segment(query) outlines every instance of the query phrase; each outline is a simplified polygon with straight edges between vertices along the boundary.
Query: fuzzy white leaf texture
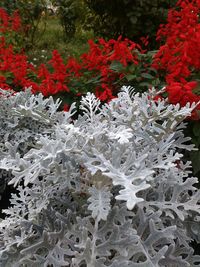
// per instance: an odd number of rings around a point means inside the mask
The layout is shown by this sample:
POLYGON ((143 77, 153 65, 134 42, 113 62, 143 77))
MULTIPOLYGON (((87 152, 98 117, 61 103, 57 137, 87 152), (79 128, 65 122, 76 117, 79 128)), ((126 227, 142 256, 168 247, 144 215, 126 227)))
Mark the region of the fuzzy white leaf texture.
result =
POLYGON ((94 186, 90 188, 88 190, 91 196, 88 198, 88 202, 90 202, 89 206, 88 204, 88 209, 92 211, 92 217, 97 219, 97 221, 104 220, 106 220, 109 212, 111 208, 110 204, 110 200, 112 195, 106 187, 98 188, 97 188, 94 186))

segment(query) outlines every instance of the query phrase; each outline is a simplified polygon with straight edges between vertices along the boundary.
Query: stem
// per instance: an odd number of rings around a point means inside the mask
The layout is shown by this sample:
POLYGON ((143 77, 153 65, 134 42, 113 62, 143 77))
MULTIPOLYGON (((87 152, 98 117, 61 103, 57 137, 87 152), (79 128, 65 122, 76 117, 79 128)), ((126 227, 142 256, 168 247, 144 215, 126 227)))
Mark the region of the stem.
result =
POLYGON ((91 260, 87 267, 93 267, 95 266, 96 256, 96 251, 95 247, 97 238, 97 234, 96 236, 98 229, 98 221, 96 217, 95 222, 94 231, 95 229, 92 241, 92 247, 91 256, 91 260))

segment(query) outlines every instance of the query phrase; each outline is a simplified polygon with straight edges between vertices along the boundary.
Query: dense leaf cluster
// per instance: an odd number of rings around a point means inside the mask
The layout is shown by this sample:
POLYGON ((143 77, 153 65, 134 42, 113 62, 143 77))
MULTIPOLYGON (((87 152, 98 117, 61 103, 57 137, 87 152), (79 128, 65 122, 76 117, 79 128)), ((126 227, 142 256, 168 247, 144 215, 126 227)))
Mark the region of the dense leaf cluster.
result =
POLYGON ((0 121, 1 125, 0 140, 1 149, 0 156, 0 169, 11 174, 5 182, 16 186, 17 193, 12 195, 11 206, 3 211, 7 217, 0 222, 0 266, 13 267, 28 266, 81 267, 158 266, 200 266, 200 257, 195 255, 190 243, 193 239, 199 243, 200 193, 196 186, 197 179, 190 175, 190 163, 182 161, 181 150, 186 149, 190 150, 194 147, 186 145, 188 138, 184 136, 182 131, 185 126, 183 119, 191 113, 194 106, 168 105, 165 100, 154 101, 154 92, 140 96, 125 86, 119 95, 108 104, 102 105, 94 95, 89 93, 82 99, 80 108, 81 112, 76 120, 71 119, 76 110, 73 104, 68 112, 57 112, 59 102, 54 103, 52 98, 43 99, 41 94, 35 96, 26 91, 12 95, 2 91, 0 98, 0 121))
POLYGON ((137 42, 141 39, 140 38, 148 35, 150 38, 150 46, 154 49, 158 47, 155 41, 156 32, 160 24, 165 22, 167 15, 168 9, 173 6, 174 6, 177 1, 175 0, 163 0, 159 1, 143 0, 85 0, 85 1, 94 13, 95 15, 93 22, 93 27, 95 34, 109 38, 116 38, 121 35, 137 42))

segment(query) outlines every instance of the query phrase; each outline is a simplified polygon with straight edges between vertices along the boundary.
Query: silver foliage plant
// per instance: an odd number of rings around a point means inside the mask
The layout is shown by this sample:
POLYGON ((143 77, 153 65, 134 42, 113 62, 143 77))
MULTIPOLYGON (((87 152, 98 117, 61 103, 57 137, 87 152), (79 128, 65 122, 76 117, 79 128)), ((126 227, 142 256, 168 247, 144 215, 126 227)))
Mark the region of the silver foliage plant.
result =
POLYGON ((178 105, 168 105, 165 100, 153 101, 154 91, 145 93, 141 96, 128 87, 123 87, 117 98, 106 104, 102 105, 94 95, 89 93, 82 99, 78 119, 72 119, 76 111, 74 103, 68 112, 58 112, 59 101, 54 102, 52 98, 45 99, 40 95, 32 96, 29 91, 17 93, 13 95, 2 91, 0 97, 0 144, 1 148, 0 155, 1 184, 13 184, 18 192, 12 195, 9 208, 4 210, 5 218, 0 220, 0 266, 17 267, 45 266, 54 267, 150 267, 165 266, 169 267, 200 266, 200 256, 195 254, 191 245, 191 240, 200 241, 200 192, 197 188, 197 178, 191 176, 190 162, 182 162, 183 151, 194 149, 188 142, 190 138, 184 137, 183 130, 185 126, 184 119, 191 114, 195 105, 182 108, 178 105))

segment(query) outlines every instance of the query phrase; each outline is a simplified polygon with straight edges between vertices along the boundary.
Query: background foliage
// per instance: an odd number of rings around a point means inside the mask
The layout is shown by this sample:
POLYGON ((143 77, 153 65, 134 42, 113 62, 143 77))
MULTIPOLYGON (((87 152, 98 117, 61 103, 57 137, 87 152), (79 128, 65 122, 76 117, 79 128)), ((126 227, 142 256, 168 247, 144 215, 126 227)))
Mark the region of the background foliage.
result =
POLYGON ((84 2, 83 0, 75 0, 77 1, 69 0, 56 0, 52 2, 54 3, 54 4, 57 8, 57 14, 60 20, 60 22, 63 28, 65 39, 67 41, 71 40, 75 35, 81 35, 84 30, 84 28, 87 29, 87 18, 91 16, 88 14, 92 12, 84 2))
POLYGON ((46 23, 47 8, 45 0, 35 0, 31 1, 27 0, 22 0, 12 1, 2 0, 1 3, 1 7, 4 7, 8 14, 12 14, 17 9, 19 13, 22 21, 23 29, 23 45, 25 50, 27 50, 33 47, 41 37, 45 31, 46 23))
POLYGON ((121 35, 137 42, 141 39, 140 38, 148 35, 151 42, 150 41, 151 48, 155 49, 159 46, 155 41, 156 33, 160 24, 165 22, 167 15, 168 9, 173 6, 174 6, 177 1, 175 0, 162 0, 158 1, 146 0, 84 0, 94 14, 93 21, 91 22, 95 35, 101 36, 109 38, 116 38, 121 35))

